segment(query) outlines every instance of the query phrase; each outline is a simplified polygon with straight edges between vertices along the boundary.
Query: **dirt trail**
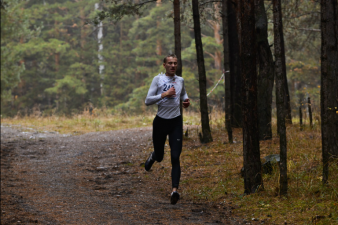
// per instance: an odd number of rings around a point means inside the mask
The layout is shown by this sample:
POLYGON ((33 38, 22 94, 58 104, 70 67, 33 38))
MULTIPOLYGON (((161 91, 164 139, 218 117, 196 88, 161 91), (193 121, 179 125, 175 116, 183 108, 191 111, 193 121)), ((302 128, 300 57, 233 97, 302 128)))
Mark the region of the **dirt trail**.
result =
POLYGON ((143 128, 103 132, 90 133, 79 136, 67 136, 49 132, 41 133, 30 130, 23 132, 22 128, 1 125, 1 224, 162 224, 246 224, 241 220, 231 217, 231 206, 213 207, 212 203, 196 203, 182 199, 175 206, 169 203, 169 193, 163 194, 163 189, 170 191, 169 184, 161 180, 151 179, 145 175, 155 176, 154 174, 145 172, 141 165, 150 153, 147 149, 151 148, 151 128, 143 128))

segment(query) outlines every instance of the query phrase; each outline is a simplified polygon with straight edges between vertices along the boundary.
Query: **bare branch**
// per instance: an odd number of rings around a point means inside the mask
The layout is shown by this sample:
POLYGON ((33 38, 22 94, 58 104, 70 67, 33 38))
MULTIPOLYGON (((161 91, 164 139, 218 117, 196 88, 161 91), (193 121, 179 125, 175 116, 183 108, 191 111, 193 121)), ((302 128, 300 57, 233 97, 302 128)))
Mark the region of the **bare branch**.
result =
POLYGON ((202 3, 200 3, 200 6, 210 3, 217 2, 223 2, 219 0, 220 1, 215 0, 214 1, 210 1, 202 3))
POLYGON ((115 21, 119 21, 122 17, 126 16, 135 15, 140 15, 139 9, 148 3, 156 2, 156 0, 150 0, 148 1, 142 2, 137 4, 127 3, 125 3, 106 8, 104 8, 104 10, 97 12, 97 14, 94 19, 94 20, 90 21, 95 25, 99 25, 99 21, 103 21, 104 19, 109 18, 115 21))
POLYGON ((212 27, 213 30, 216 22, 211 20, 207 20, 208 24, 212 27))
POLYGON ((303 30, 307 31, 320 32, 321 30, 321 29, 307 28, 302 28, 290 27, 293 29, 303 30))
POLYGON ((210 56, 214 59, 215 59, 215 56, 212 54, 206 51, 203 51, 210 56))
POLYGON ((285 19, 294 19, 309 15, 318 14, 320 14, 320 12, 318 12, 314 11, 316 12, 310 12, 303 14, 291 17, 285 17, 285 19))
POLYGON ((135 6, 139 6, 138 10, 140 8, 145 4, 153 2, 156 2, 158 0, 151 0, 137 4, 135 4, 135 6))

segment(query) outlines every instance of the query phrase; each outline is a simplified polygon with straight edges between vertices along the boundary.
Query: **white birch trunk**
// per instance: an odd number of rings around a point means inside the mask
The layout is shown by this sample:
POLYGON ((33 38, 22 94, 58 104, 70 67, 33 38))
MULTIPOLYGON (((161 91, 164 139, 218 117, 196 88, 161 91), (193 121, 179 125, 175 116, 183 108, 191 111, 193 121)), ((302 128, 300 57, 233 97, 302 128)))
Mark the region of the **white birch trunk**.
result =
MULTIPOLYGON (((101 64, 103 61, 103 57, 100 53, 103 49, 102 39, 103 37, 103 25, 101 20, 100 22, 97 28, 98 28, 97 36, 98 44, 98 58, 99 66, 100 82, 100 86, 101 96, 105 95, 104 94, 103 82, 104 78, 104 73, 105 66, 102 64, 101 64)), ((95 10, 97 10, 100 8, 100 4, 99 3, 95 3, 95 10)))

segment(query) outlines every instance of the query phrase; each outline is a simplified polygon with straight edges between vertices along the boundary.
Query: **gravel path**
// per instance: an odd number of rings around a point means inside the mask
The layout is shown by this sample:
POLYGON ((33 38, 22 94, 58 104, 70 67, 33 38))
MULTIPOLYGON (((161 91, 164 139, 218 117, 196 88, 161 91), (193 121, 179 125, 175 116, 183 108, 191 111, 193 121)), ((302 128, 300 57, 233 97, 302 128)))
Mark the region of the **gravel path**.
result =
POLYGON ((246 224, 241 220, 231 217, 231 207, 226 205, 220 208, 210 203, 195 203, 182 199, 175 205, 171 205, 169 199, 169 193, 163 194, 163 189, 170 191, 170 184, 160 179, 148 179, 155 174, 146 172, 141 165, 147 157, 152 146, 151 137, 151 128, 143 128, 91 133, 78 136, 71 136, 50 132, 37 132, 32 129, 1 125, 1 224, 246 224))

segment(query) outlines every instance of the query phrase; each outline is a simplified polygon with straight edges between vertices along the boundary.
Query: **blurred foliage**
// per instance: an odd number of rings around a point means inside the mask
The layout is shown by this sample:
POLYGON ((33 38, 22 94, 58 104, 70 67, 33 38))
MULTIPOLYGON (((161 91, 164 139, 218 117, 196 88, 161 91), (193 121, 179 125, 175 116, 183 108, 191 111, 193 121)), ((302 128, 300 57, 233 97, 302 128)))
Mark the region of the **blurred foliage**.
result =
MULTIPOLYGON (((302 1, 296 0, 290 0, 286 1, 282 1, 283 25, 284 36, 286 55, 286 60, 287 74, 293 112, 293 116, 298 115, 299 99, 301 99, 303 103, 307 97, 311 97, 312 101, 312 105, 316 110, 318 115, 320 112, 319 96, 320 88, 320 47, 321 43, 320 28, 320 4, 318 1, 306 0, 302 1)), ((269 21, 269 43, 273 44, 272 4, 269 2, 265 2, 269 21)))
POLYGON ((1 1, 1 108, 6 105, 9 101, 12 101, 12 89, 16 87, 20 80, 20 75, 24 72, 25 68, 22 58, 22 53, 21 49, 24 41, 28 40, 40 32, 40 27, 30 27, 29 16, 22 8, 25 2, 26 1, 20 0, 12 0, 10 1, 1 1))
MULTIPOLYGON (((143 103, 153 77, 164 71, 162 60, 169 53, 174 52, 173 11, 172 2, 162 0, 161 3, 155 1, 111 0, 104 1, 82 0, 61 0, 56 2, 51 0, 4 1, 1 13, 1 112, 2 116, 12 116, 24 112, 29 115, 34 107, 42 111, 41 115, 60 114, 69 115, 80 112, 89 105, 95 108, 110 108, 112 113, 120 111, 155 111, 157 106, 147 107, 143 103), (102 40, 97 36, 102 27, 102 40), (105 68, 100 75, 100 66, 105 68), (102 44, 102 50, 98 49, 102 44)), ((290 0, 283 3, 284 24, 288 78, 294 110, 298 106, 300 98, 311 97, 314 107, 319 103, 320 61, 319 3, 308 0, 290 0)), ((221 3, 201 2, 202 38, 207 76, 207 87, 209 93, 222 75, 222 26, 220 14, 221 3)), ((192 22, 191 1, 183 0, 181 4, 181 28, 183 75, 189 97, 192 101, 192 110, 199 110, 199 95, 195 45, 192 22)), ((210 106, 224 106, 224 86, 222 81, 207 98, 210 106)), ((273 43, 271 2, 265 1, 269 19, 269 43, 273 43)))

